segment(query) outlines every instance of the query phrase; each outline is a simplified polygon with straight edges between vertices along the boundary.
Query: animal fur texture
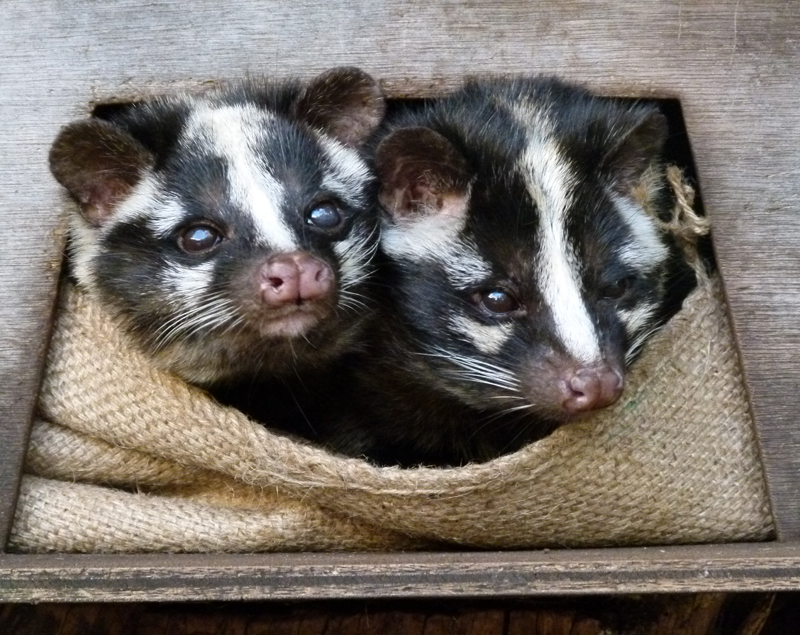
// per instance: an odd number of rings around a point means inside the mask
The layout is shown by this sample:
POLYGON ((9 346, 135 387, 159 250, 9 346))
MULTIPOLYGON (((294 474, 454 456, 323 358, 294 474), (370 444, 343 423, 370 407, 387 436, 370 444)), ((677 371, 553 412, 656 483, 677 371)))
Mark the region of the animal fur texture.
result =
POLYGON ((174 96, 99 110, 94 117, 65 126, 49 153, 52 173, 80 205, 71 218, 70 243, 72 270, 81 287, 113 311, 156 364, 193 383, 207 386, 281 376, 323 367, 360 344, 362 328, 371 311, 363 298, 377 244, 374 179, 361 148, 382 120, 386 104, 375 80, 357 69, 341 68, 324 73, 305 85, 295 82, 250 82, 198 96, 174 96))
POLYGON ((623 392, 626 366, 664 321, 672 284, 684 271, 670 236, 659 230, 655 217, 667 218, 673 204, 662 157, 668 134, 666 119, 655 106, 601 98, 552 78, 472 81, 453 95, 390 115, 373 143, 383 216, 381 246, 384 258, 382 277, 386 296, 382 319, 372 335, 372 350, 356 365, 351 402, 335 425, 323 424, 318 436, 336 450, 385 464, 454 465, 491 458, 549 433, 554 427, 615 402, 623 392))

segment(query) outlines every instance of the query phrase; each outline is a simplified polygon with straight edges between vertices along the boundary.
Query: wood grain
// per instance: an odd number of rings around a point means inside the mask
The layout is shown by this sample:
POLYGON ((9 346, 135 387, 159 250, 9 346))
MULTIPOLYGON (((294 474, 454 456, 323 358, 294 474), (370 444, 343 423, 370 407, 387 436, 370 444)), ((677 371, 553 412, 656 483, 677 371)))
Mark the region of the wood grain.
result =
POLYGON ((283 599, 507 597, 628 593, 668 593, 746 591, 783 591, 800 589, 800 544, 766 543, 681 547, 513 552, 344 554, 180 555, 0 555, 0 598, 7 602, 232 600, 283 599))
POLYGON ((770 615, 757 607, 768 604, 775 594, 716 594, 682 595, 557 598, 527 602, 515 600, 469 601, 370 601, 285 603, 203 603, 157 604, 152 603, 0 605, 0 632, 18 635, 248 635, 491 635, 600 635, 614 633, 633 635, 760 635, 770 615))
MULTIPOLYGON (((527 3, 520 0, 458 0, 418 3, 407 0, 377 0, 369 4, 299 0, 294 3, 199 0, 193 3, 122 0, 114 3, 5 0, 0 21, 0 175, 0 220, 5 240, 0 259, 0 544, 5 544, 45 345, 61 248, 57 227, 64 202, 46 167, 47 149, 59 126, 86 111, 92 101, 138 97, 178 88, 198 89, 215 80, 261 74, 310 76, 335 64, 356 64, 383 79, 390 95, 429 96, 455 86, 465 74, 546 72, 581 81, 607 94, 680 97, 693 146, 705 203, 714 225, 714 237, 744 361, 780 540, 800 540, 800 389, 800 328, 796 325, 800 307, 800 110, 796 106, 800 90, 800 11, 794 2, 745 0, 687 3, 671 0, 527 3)), ((787 570, 774 570, 776 585, 790 584, 797 572, 791 562, 779 561, 787 570)), ((175 573, 189 594, 200 592, 192 575, 175 573)), ((740 583, 720 574, 706 585, 740 583)), ((736 569, 740 581, 757 575, 748 569, 736 569)), ((113 581, 113 559, 102 569, 113 581)), ((689 573, 685 585, 702 584, 689 573)), ((526 577, 528 591, 540 588, 526 577)), ((758 578, 758 585, 771 586, 767 578, 758 578)))

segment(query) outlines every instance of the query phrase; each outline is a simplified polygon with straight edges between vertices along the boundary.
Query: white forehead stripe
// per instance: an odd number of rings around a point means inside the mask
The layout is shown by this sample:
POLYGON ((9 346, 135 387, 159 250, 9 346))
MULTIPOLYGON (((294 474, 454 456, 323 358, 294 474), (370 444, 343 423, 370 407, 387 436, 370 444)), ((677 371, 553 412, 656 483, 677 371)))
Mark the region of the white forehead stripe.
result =
POLYGON ((274 249, 290 251, 298 247, 293 232, 282 216, 281 207, 284 197, 284 187, 269 171, 262 157, 257 154, 257 147, 270 132, 271 116, 267 113, 249 105, 213 107, 209 105, 200 105, 192 113, 187 125, 186 134, 188 138, 206 145, 210 151, 224 159, 227 163, 231 201, 245 212, 250 214, 257 229, 259 239, 274 249))
POLYGON ((150 216, 154 210, 157 210, 162 202, 159 182, 156 176, 148 171, 139 181, 128 196, 118 205, 108 222, 102 226, 101 231, 106 234, 110 232, 114 226, 150 216))
POLYGON ((584 364, 601 360, 600 346, 595 328, 582 296, 578 260, 568 241, 566 228, 567 212, 571 203, 570 191, 572 176, 556 145, 553 141, 531 133, 525 150, 519 162, 519 169, 526 182, 528 191, 538 208, 540 219, 539 235, 540 249, 538 256, 538 285, 544 301, 551 311, 557 333, 566 351, 584 364))
POLYGON ((363 204, 363 190, 365 185, 371 181, 372 177, 369 169, 366 163, 355 150, 349 148, 338 142, 319 133, 318 140, 330 163, 331 170, 323 176, 322 187, 335 193, 345 200, 356 205, 363 204))
POLYGON ((638 271, 643 272, 648 272, 666 260, 668 256, 668 250, 657 230, 654 221, 641 206, 625 198, 618 196, 612 196, 612 200, 618 212, 630 231, 631 238, 619 253, 621 260, 638 271))
POLYGON ((432 214, 417 218, 400 220, 395 224, 384 224, 381 237, 382 246, 388 255, 394 258, 403 258, 417 261, 428 260, 452 249, 453 244, 457 241, 466 218, 447 214, 432 214))
POLYGON ((492 270, 490 266, 479 254, 476 248, 462 241, 453 245, 450 251, 436 254, 444 267, 448 278, 455 288, 466 289, 482 283, 491 276, 492 270))
POLYGON ((153 231, 158 235, 165 237, 171 233, 186 218, 186 211, 179 201, 170 197, 154 206, 148 218, 148 224, 153 231))
POLYGON ((442 214, 402 221, 396 225, 385 224, 381 234, 381 243, 386 253, 394 259, 404 259, 416 262, 435 262, 441 265, 450 281, 455 287, 464 289, 481 283, 492 274, 491 266, 479 254, 477 247, 461 238, 460 234, 465 221, 465 216, 442 214))
POLYGON ((513 323, 505 323, 494 325, 487 325, 462 315, 450 318, 450 324, 454 330, 475 346, 478 350, 487 355, 497 355, 512 335, 514 327, 513 323))

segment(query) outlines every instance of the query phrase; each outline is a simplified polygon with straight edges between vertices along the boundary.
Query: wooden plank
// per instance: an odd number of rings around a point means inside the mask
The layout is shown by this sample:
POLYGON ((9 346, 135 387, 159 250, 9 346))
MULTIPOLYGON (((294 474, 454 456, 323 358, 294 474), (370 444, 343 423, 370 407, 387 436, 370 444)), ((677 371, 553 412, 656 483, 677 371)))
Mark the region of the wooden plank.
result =
POLYGON ((257 635, 498 635, 599 635, 613 633, 632 635, 710 635, 717 633, 744 635, 759 635, 769 617, 769 601, 775 594, 680 594, 663 596, 642 596, 551 598, 538 600, 534 603, 515 600, 373 601, 283 603, 276 602, 226 603, 24 604, 0 605, 0 632, 18 635, 86 635, 257 635), (756 603, 762 607, 759 612, 752 611, 756 603))
POLYGON ((800 426, 795 425, 800 406, 797 315, 800 311, 800 215, 800 112, 796 107, 800 81, 798 58, 800 14, 794 2, 743 0, 690 3, 654 0, 622 4, 611 1, 532 3, 515 0, 414 3, 410 0, 377 0, 366 7, 357 3, 299 0, 294 3, 198 0, 188 12, 184 3, 123 0, 113 3, 5 0, 0 25, 0 53, 6 62, 0 70, 0 223, 14 235, 0 252, 0 479, 0 544, 5 544, 45 342, 61 244, 53 235, 62 200, 46 169, 46 150, 59 125, 85 110, 89 100, 146 95, 172 87, 200 87, 210 80, 256 74, 308 76, 336 64, 356 64, 384 79, 387 90, 396 95, 430 95, 456 85, 464 74, 547 72, 586 82, 608 94, 681 97, 698 165, 704 197, 715 228, 715 241, 744 358, 780 539, 800 540, 800 426))
POLYGON ((668 593, 746 591, 783 591, 800 589, 800 543, 775 543, 680 547, 514 552, 343 554, 185 555, 0 555, 0 599, 7 602, 233 600, 281 599, 503 597, 631 593, 668 593))

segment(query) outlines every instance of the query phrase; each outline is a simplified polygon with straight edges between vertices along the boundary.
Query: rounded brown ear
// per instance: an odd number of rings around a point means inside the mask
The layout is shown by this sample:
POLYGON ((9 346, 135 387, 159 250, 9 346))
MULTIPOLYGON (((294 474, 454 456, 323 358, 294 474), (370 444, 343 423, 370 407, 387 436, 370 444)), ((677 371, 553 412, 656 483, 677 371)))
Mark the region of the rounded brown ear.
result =
POLYGON ((471 184, 471 173, 464 157, 444 136, 428 128, 416 127, 397 130, 384 139, 377 148, 375 162, 376 171, 380 182, 379 201, 394 218, 411 218, 436 214, 460 215, 465 212, 471 184))
POLYGON ((153 157, 143 146, 127 133, 104 121, 92 119, 69 124, 62 129, 51 147, 49 158, 51 172, 59 183, 64 186, 80 205, 81 212, 88 222, 96 226, 101 225, 112 213, 117 204, 126 197, 142 177, 144 170, 153 164, 153 157))
POLYGON ((637 118, 633 120, 628 129, 607 154, 601 164, 614 175, 615 179, 623 188, 632 186, 639 181, 646 169, 650 166, 652 162, 660 158, 668 133, 668 126, 665 116, 660 112, 654 109, 645 109, 637 118))
POLYGON ((310 83, 294 103, 293 111, 296 116, 310 125, 323 130, 345 145, 356 147, 362 145, 381 123, 386 109, 385 99, 379 86, 371 76, 357 68, 351 67, 339 67, 321 74, 310 83))

